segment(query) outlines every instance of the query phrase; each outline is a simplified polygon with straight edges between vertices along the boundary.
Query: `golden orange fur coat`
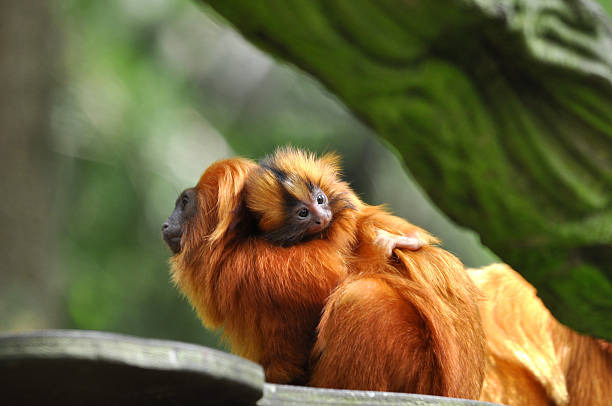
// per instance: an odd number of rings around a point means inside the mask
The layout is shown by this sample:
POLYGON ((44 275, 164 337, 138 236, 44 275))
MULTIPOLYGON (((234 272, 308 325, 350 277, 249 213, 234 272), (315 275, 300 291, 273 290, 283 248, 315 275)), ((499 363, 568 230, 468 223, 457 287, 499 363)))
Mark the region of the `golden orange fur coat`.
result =
MULTIPOLYGON (((316 327, 325 304, 330 303, 321 323, 315 358, 317 364, 311 381, 312 385, 369 389, 405 391, 478 398, 484 366, 484 343, 476 302, 478 296, 459 261, 449 253, 437 247, 427 247, 415 253, 396 250, 396 259, 390 261, 376 243, 378 230, 401 234, 412 232, 416 227, 377 208, 363 204, 346 185, 336 177, 337 170, 332 161, 318 165, 306 164, 297 169, 305 173, 316 171, 323 190, 329 195, 334 187, 355 209, 342 211, 333 221, 322 239, 315 239, 288 247, 278 247, 254 234, 244 207, 244 185, 257 164, 245 159, 236 158, 215 163, 205 171, 195 189, 198 199, 197 213, 183 229, 181 251, 172 258, 172 272, 175 282, 190 300, 206 326, 223 329, 234 353, 263 364, 268 382, 307 383, 312 369, 308 358, 316 339, 316 327), (365 370, 344 369, 345 378, 332 371, 330 361, 350 365, 355 358, 365 370), (359 337, 367 338, 367 348, 381 355, 366 359, 358 344, 341 346, 359 337), (364 284, 376 287, 361 298, 354 293, 364 284), (372 374, 372 381, 363 381, 362 376, 383 367, 387 374, 372 374), (341 316, 347 310, 346 303, 358 312, 341 316), (372 319, 379 319, 378 329, 373 330, 372 319), (388 323, 382 323, 381 313, 388 317, 388 323), (347 268, 351 268, 351 276, 345 280, 347 268), (328 296, 336 288, 333 298, 329 303, 328 296)), ((425 231, 419 229, 423 237, 435 242, 425 231)))
POLYGON ((483 400, 515 406, 564 405, 588 405, 603 406, 612 404, 612 355, 610 343, 579 334, 562 325, 555 319, 536 295, 536 289, 516 272, 505 264, 496 264, 480 269, 469 269, 469 275, 486 297, 480 304, 481 313, 487 341, 487 360, 485 378, 481 398, 483 400))

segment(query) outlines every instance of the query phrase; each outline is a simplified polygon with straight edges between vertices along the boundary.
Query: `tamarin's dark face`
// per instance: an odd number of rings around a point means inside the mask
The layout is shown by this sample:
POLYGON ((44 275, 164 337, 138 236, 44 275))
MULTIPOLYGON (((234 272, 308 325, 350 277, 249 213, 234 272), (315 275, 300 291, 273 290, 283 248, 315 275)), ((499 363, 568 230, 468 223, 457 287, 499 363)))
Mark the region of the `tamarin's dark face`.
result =
POLYGON ((321 233, 325 230, 330 223, 333 217, 328 198, 324 192, 317 186, 313 185, 310 181, 306 185, 308 192, 306 195, 302 194, 299 198, 292 194, 284 188, 284 213, 285 218, 281 226, 275 229, 265 232, 265 237, 271 241, 283 245, 287 245, 297 243, 303 240, 321 233))
MULTIPOLYGON (((304 229, 304 235, 308 236, 322 232, 328 225, 332 218, 332 213, 328 203, 328 198, 318 187, 312 186, 312 190, 309 198, 304 201, 297 201, 289 207, 288 213, 293 213, 293 222, 300 228, 304 229)), ((290 198, 288 203, 292 202, 290 198)), ((291 222, 291 217, 288 221, 291 222)))
POLYGON ((181 251, 181 240, 183 232, 183 227, 195 213, 197 208, 197 196, 194 188, 190 188, 182 192, 177 199, 175 203, 175 207, 173 211, 166 221, 162 224, 162 233, 164 241, 175 255, 181 251))

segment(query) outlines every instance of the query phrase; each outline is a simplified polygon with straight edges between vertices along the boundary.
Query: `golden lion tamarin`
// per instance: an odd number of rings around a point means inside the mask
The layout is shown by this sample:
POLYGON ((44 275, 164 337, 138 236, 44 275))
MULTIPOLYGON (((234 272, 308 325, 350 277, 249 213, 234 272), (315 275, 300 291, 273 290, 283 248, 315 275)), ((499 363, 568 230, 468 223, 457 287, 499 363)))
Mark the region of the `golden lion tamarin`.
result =
MULTIPOLYGON (((435 242, 426 232, 397 218, 391 222, 382 209, 365 206, 339 177, 336 157, 329 156, 319 159, 298 150, 284 149, 263 161, 261 166, 240 158, 218 162, 206 170, 196 187, 183 192, 177 201, 177 207, 164 226, 164 238, 175 253, 173 260, 173 278, 194 305, 206 326, 223 328, 234 352, 264 365, 267 381, 286 383, 306 383, 309 375, 308 357, 315 339, 315 329, 328 296, 344 277, 347 263, 359 269, 370 262, 373 272, 396 269, 385 267, 392 247, 420 248, 422 242, 435 242), (379 213, 388 223, 375 224, 375 213, 379 213), (361 261, 353 258, 355 254, 372 256, 361 261)), ((457 368, 476 365, 478 361, 458 360, 466 351, 454 351, 464 342, 456 342, 438 355, 443 362, 459 362, 457 368)), ((424 393, 446 394, 447 379, 467 377, 467 371, 453 375, 445 372, 439 383, 417 389, 424 393)), ((422 337, 429 369, 441 367, 428 356, 433 349, 430 338, 422 337)), ((469 359, 477 360, 481 343, 474 340, 464 344, 471 345, 469 359)), ((470 378, 465 392, 477 397, 470 378)), ((480 327, 474 324, 467 336, 477 336, 480 327)), ((445 252, 444 261, 435 265, 444 267, 452 256, 445 252)), ((400 259, 407 251, 395 250, 400 259)), ((418 317, 420 324, 432 321, 418 317)), ((451 296, 463 289, 451 289, 451 296)), ((482 370, 475 369, 473 375, 481 375, 482 370)), ((466 320, 473 321, 477 319, 469 315, 466 320)), ((449 331, 450 342, 455 331, 449 331)))
POLYGON ((186 295, 208 328, 222 328, 232 352, 261 364, 264 368, 267 381, 277 383, 304 383, 307 378, 308 359, 320 313, 329 293, 344 275, 344 256, 349 254, 354 238, 354 211, 342 210, 328 228, 329 240, 315 239, 304 243, 311 250, 305 250, 299 247, 288 247, 282 250, 257 234, 256 225, 248 213, 244 201, 244 187, 249 173, 258 167, 252 161, 240 158, 233 158, 215 163, 206 170, 195 187, 184 191, 179 197, 175 210, 164 225, 164 238, 175 254, 172 259, 172 275, 175 282, 186 295))
MULTIPOLYGON (((310 166, 291 165, 292 159, 265 159, 261 167, 241 157, 216 163, 205 172, 197 186, 181 193, 174 211, 163 227, 164 238, 174 253, 172 274, 208 327, 224 327, 233 351, 263 364, 269 382, 303 383, 309 380, 308 353, 315 339, 310 385, 330 387, 405 391, 477 398, 482 375, 482 333, 478 316, 473 313, 474 302, 479 301, 487 339, 486 377, 480 400, 503 402, 513 405, 542 404, 606 404, 612 390, 612 356, 610 343, 579 335, 556 322, 535 295, 533 287, 504 265, 494 265, 485 270, 470 270, 470 275, 484 293, 484 298, 461 274, 455 257, 431 245, 416 252, 394 249, 391 260, 388 251, 403 245, 413 249, 436 240, 402 220, 360 202, 346 184, 336 185, 333 177, 326 178, 336 187, 332 193, 321 187, 328 202, 344 201, 344 210, 331 211, 327 226, 310 225, 281 229, 289 218, 287 201, 270 196, 269 209, 285 207, 279 221, 265 223, 266 204, 258 212, 256 195, 248 210, 245 186, 249 177, 273 169, 275 163, 284 162, 286 175, 294 176, 310 166), (316 339, 314 330, 321 307, 325 306, 316 339), (418 239, 396 240, 402 236, 414 236, 417 229, 418 239)), ((318 204, 318 194, 302 195, 301 203, 318 204)), ((326 174, 337 174, 336 162, 328 156, 326 174)), ((315 216, 327 217, 314 209, 315 216)))
POLYGON ((264 367, 267 381, 279 383, 305 383, 308 375, 308 360, 321 310, 330 292, 345 274, 346 257, 350 255, 354 242, 356 212, 352 206, 359 203, 345 184, 337 179, 332 167, 326 169, 321 185, 333 201, 332 210, 334 217, 325 229, 325 237, 302 242, 299 246, 281 248, 261 236, 254 218, 246 208, 244 187, 249 174, 259 167, 250 160, 235 158, 214 163, 205 171, 196 187, 185 190, 177 199, 174 211, 162 227, 164 239, 173 252, 172 273, 174 281, 186 295, 207 327, 224 329, 224 335, 230 343, 232 352, 259 363, 264 367), (335 200, 341 194, 342 200, 335 200))
MULTIPOLYGON (((249 212, 254 215, 257 225, 257 231, 261 236, 274 244, 285 247, 297 244, 313 238, 327 239, 328 235, 327 227, 337 215, 346 210, 356 211, 356 217, 364 206, 347 184, 339 179, 339 158, 334 154, 327 154, 319 159, 313 154, 297 149, 288 147, 278 149, 275 153, 263 159, 257 169, 252 172, 248 179, 246 187, 246 206, 249 212)), ((413 226, 409 235, 394 235, 377 229, 376 248, 390 257, 393 248, 419 249, 428 242, 420 238, 419 229, 413 226)), ((429 241, 436 240, 428 236, 429 241)))

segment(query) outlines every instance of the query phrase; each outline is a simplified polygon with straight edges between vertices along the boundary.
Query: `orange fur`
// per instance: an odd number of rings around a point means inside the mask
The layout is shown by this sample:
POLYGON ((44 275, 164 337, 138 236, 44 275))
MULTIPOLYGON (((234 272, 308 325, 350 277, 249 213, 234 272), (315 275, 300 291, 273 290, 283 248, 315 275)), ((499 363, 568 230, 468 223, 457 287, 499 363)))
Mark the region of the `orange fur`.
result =
POLYGON ((259 222, 261 228, 274 228, 278 213, 272 212, 279 202, 270 199, 245 201, 247 179, 266 193, 274 193, 274 186, 251 175, 261 173, 254 162, 240 158, 221 161, 207 169, 196 186, 198 212, 183 228, 181 251, 172 258, 172 278, 193 304, 206 327, 222 328, 233 352, 264 365, 268 382, 305 383, 309 376, 308 355, 316 339, 312 359, 316 362, 310 383, 315 386, 414 392, 474 398, 480 393, 483 371, 483 341, 479 314, 474 309, 478 300, 487 341, 486 374, 480 399, 513 405, 605 405, 612 396, 612 356, 610 343, 580 335, 557 323, 537 297, 534 288, 508 267, 500 264, 469 272, 471 278, 485 294, 484 300, 467 277, 456 257, 432 245, 415 252, 395 249, 392 261, 379 246, 380 230, 395 235, 418 234, 430 244, 438 241, 424 231, 378 208, 364 205, 337 176, 337 158, 331 155, 320 161, 309 155, 291 156, 296 150, 286 150, 283 166, 303 177, 323 176, 318 180, 346 197, 355 209, 341 212, 322 237, 288 247, 278 247, 257 236, 244 208, 246 202, 271 213, 270 222, 259 222), (315 328, 324 305, 324 312, 315 337, 315 328))
POLYGON ((361 209, 358 230, 359 245, 349 266, 349 275, 330 296, 318 328, 320 332, 312 355, 316 361, 310 385, 346 389, 360 389, 420 393, 477 399, 480 394, 484 368, 484 338, 477 306, 479 294, 458 259, 439 247, 427 246, 418 251, 394 250, 395 261, 389 261, 375 244, 377 228, 396 234, 407 234, 415 231, 429 239, 429 243, 437 241, 424 231, 376 207, 367 206, 361 209))
POLYGON ((481 400, 507 404, 512 406, 543 405, 609 405, 612 398, 612 355, 609 350, 609 343, 579 334, 560 324, 550 313, 536 295, 536 289, 509 267, 503 264, 495 264, 484 268, 469 270, 470 277, 487 296, 480 306, 487 342, 487 367, 481 400))
MULTIPOLYGON (((248 221, 244 219, 244 187, 249 173, 256 169, 257 165, 245 159, 236 158, 215 163, 205 171, 196 187, 198 199, 198 212, 185 227, 182 239, 182 249, 172 260, 173 279, 192 303, 206 326, 212 328, 222 328, 233 352, 261 364, 265 370, 267 381, 278 383, 303 383, 307 378, 308 360, 321 310, 329 294, 345 274, 345 259, 355 243, 355 210, 346 210, 339 214, 328 228, 325 239, 314 239, 295 246, 282 248, 271 244, 248 230, 248 221)), ((354 196, 345 184, 337 181, 333 187, 346 188, 347 198, 354 196)))
POLYGON ((308 358, 316 338, 315 329, 329 295, 346 275, 347 265, 352 273, 333 294, 321 322, 316 352, 318 361, 311 383, 318 386, 344 387, 417 392, 453 396, 478 397, 482 373, 482 334, 474 303, 477 294, 456 257, 437 247, 426 247, 415 253, 405 250, 394 250, 397 260, 391 261, 378 242, 381 230, 392 235, 416 234, 430 244, 438 241, 423 230, 385 212, 382 208, 364 205, 338 176, 337 156, 328 155, 320 159, 298 150, 284 149, 275 154, 275 165, 289 173, 290 194, 301 196, 303 180, 315 182, 330 198, 334 219, 321 236, 286 247, 271 244, 256 232, 247 208, 265 214, 257 219, 259 230, 278 228, 279 204, 277 182, 249 160, 237 158, 215 163, 205 171, 196 187, 198 212, 184 227, 180 252, 174 256, 172 272, 176 283, 189 299, 208 328, 222 328, 233 352, 261 364, 270 383, 307 383, 310 371, 308 358), (359 368, 346 368, 355 359, 359 368), (362 381, 364 375, 372 376, 371 381, 362 381), (368 294, 359 295, 369 285, 368 294))

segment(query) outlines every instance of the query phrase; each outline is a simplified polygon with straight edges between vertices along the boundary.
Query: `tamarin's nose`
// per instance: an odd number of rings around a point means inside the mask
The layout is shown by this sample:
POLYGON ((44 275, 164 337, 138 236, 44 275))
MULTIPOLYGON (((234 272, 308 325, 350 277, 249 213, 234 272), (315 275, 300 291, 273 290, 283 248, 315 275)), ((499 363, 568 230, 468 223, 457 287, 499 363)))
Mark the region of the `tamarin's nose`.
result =
POLYGON ((168 222, 166 222, 162 224, 162 231, 165 231, 168 227, 169 229, 169 225, 168 222))

